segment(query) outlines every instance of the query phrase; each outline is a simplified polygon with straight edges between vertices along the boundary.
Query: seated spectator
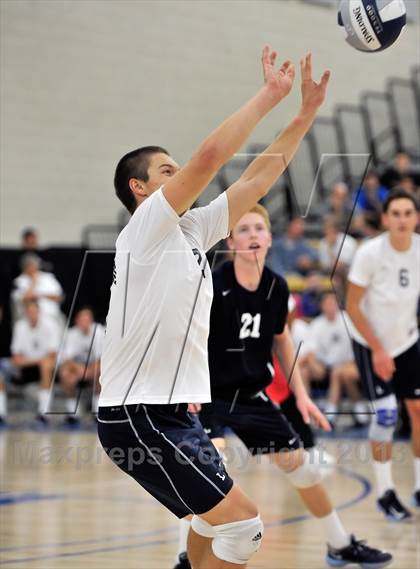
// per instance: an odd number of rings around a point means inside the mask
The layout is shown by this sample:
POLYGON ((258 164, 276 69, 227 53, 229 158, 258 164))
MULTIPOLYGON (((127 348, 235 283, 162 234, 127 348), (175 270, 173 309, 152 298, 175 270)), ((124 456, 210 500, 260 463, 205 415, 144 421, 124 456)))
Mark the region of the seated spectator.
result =
POLYGON ((326 405, 325 412, 331 424, 335 427, 335 417, 338 411, 342 388, 346 390, 353 403, 353 417, 356 425, 364 424, 366 417, 366 407, 362 402, 358 382, 359 376, 354 360, 351 343, 345 323, 333 292, 325 292, 322 298, 321 305, 322 314, 311 322, 308 332, 308 339, 303 356, 299 357, 299 363, 307 384, 313 381, 321 382, 329 381, 328 400, 326 405))
POLYGON ((31 228, 26 228, 22 231, 21 236, 21 248, 22 252, 31 253, 37 253, 39 245, 38 242, 38 236, 37 232, 34 228, 30 227, 31 228))
POLYGON ((300 217, 296 217, 289 222, 285 236, 274 239, 269 256, 269 263, 273 270, 279 274, 296 273, 303 275, 307 274, 316 267, 318 260, 318 255, 316 250, 311 247, 303 236, 305 227, 304 220, 300 217))
POLYGON ((340 232, 338 225, 333 218, 329 217, 324 220, 323 230, 324 236, 320 241, 319 248, 320 265, 323 271, 328 275, 332 276, 334 287, 338 295, 344 300, 345 294, 347 274, 351 262, 357 248, 357 241, 350 235, 340 232))
POLYGON ((319 244, 319 255, 321 268, 330 275, 333 269, 339 271, 342 269, 347 270, 351 262, 357 248, 357 242, 354 238, 339 231, 339 227, 337 223, 331 216, 324 220, 323 231, 324 235, 319 244))
POLYGON ((11 361, 17 373, 14 382, 21 385, 31 382, 39 382, 37 421, 43 425, 48 425, 47 413, 50 395, 50 388, 54 370, 56 355, 59 344, 59 329, 52 321, 41 317, 38 302, 32 298, 24 302, 24 318, 16 322, 13 329, 11 349, 12 356, 11 361))
POLYGON ((55 325, 63 326, 63 316, 60 310, 60 304, 63 299, 63 291, 60 284, 52 273, 48 273, 40 270, 41 259, 37 255, 28 253, 23 256, 21 261, 22 269, 22 273, 13 281, 14 289, 12 293, 13 306, 16 320, 22 316, 24 303, 29 300, 38 300, 40 310, 42 318, 47 318, 53 321, 55 325))
MULTIPOLYGON (((6 426, 7 406, 7 401, 6 384, 8 380, 12 374, 12 366, 10 362, 9 358, 4 357, 0 357, 0 428, 6 426)), ((3 320, 3 305, 0 299, 0 325, 3 320)))
POLYGON ((400 183, 403 177, 410 177, 412 180, 415 186, 420 186, 420 170, 413 166, 411 159, 407 153, 401 152, 396 155, 392 165, 387 168, 381 177, 381 183, 388 188, 392 189, 393 188, 400 185, 400 183))
POLYGON ((0 428, 6 426, 7 406, 7 398, 6 387, 7 379, 6 379, 10 372, 10 364, 8 358, 0 358, 0 428))
POLYGON ((339 229, 343 231, 345 230, 351 217, 353 205, 351 201, 347 184, 339 182, 333 186, 328 198, 327 202, 321 213, 322 216, 327 215, 337 223, 339 229))
POLYGON ((398 184, 398 188, 402 189, 412 194, 417 198, 418 198, 420 190, 420 187, 416 186, 414 180, 411 176, 405 175, 403 176, 402 176, 398 184))
POLYGON ((21 237, 21 244, 19 253, 11 268, 12 279, 16 278, 20 274, 22 265, 22 258, 27 254, 31 254, 36 255, 41 258, 40 260, 41 264, 40 268, 45 271, 53 272, 53 265, 45 259, 45 254, 39 247, 39 236, 37 230, 31 227, 29 227, 22 230, 20 237, 21 237))
POLYGON ((381 215, 382 211, 382 204, 385 200, 389 191, 385 186, 381 185, 378 174, 374 171, 370 171, 366 175, 362 185, 358 196, 356 205, 358 209, 358 212, 362 212, 367 215, 381 215))
POLYGON ((77 425, 79 421, 80 411, 76 397, 76 387, 82 382, 88 382, 93 384, 94 394, 93 393, 92 412, 97 412, 100 387, 99 381, 100 369, 100 360, 105 332, 103 326, 94 322, 93 311, 86 307, 79 310, 75 317, 75 324, 68 332, 65 338, 62 355, 63 362, 60 366, 59 371, 61 383, 66 397, 66 409, 69 414, 65 422, 70 425, 77 425))
POLYGON ((324 288, 322 277, 319 273, 313 272, 307 277, 304 289, 301 298, 301 305, 302 313, 305 318, 311 319, 319 315, 321 311, 320 302, 324 288))

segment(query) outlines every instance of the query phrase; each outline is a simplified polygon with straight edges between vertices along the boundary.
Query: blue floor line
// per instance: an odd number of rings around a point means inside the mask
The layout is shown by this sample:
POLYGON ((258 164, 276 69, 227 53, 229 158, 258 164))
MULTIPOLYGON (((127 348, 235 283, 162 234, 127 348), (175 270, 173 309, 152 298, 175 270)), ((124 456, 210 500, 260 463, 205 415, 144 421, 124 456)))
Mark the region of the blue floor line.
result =
MULTIPOLYGON (((177 542, 176 538, 171 539, 157 540, 135 544, 88 550, 83 550, 75 552, 53 554, 41 556, 24 558, 2 561, 2 565, 44 560, 57 558, 81 556, 91 554, 125 550, 138 548, 139 549, 156 545, 161 545, 177 542)), ((149 537, 173 531, 177 531, 178 527, 174 527, 141 534, 132 534, 103 538, 96 540, 75 541, 41 545, 16 547, 14 551, 22 549, 28 549, 42 547, 56 547, 62 545, 85 545, 89 543, 94 543, 106 541, 124 539, 128 537, 149 537)), ((337 506, 336 510, 343 510, 353 506, 364 500, 371 492, 372 487, 369 481, 361 475, 348 469, 341 468, 337 468, 337 473, 350 478, 358 482, 362 485, 362 490, 357 496, 337 506)), ((269 528, 288 525, 305 521, 313 517, 309 514, 298 516, 274 522, 266 523, 264 527, 269 528)), ((12 551, 9 547, 7 550, 12 551)))

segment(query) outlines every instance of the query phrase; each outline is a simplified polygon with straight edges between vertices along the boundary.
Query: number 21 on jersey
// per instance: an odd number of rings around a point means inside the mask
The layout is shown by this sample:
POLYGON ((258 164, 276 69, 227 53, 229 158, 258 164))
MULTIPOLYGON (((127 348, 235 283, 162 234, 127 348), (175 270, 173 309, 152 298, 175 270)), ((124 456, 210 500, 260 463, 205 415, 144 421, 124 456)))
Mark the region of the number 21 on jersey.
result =
POLYGON ((242 325, 240 331, 239 338, 244 339, 249 337, 254 338, 260 338, 260 332, 261 314, 257 313, 254 317, 249 313, 243 313, 241 317, 241 323, 242 325))

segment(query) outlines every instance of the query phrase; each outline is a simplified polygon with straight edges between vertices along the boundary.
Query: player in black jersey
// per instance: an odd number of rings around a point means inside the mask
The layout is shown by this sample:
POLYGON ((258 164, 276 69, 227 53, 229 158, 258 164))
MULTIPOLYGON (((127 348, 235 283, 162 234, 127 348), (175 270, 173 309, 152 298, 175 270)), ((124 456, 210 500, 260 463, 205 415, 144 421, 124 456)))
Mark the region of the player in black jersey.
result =
MULTIPOLYGON (((279 408, 272 403, 264 390, 271 382, 273 377, 272 352, 274 348, 286 376, 291 378, 290 385, 296 397, 296 403, 306 425, 312 417, 323 430, 330 430, 329 423, 308 396, 302 382, 298 368, 294 365, 295 351, 287 323, 289 290, 286 281, 263 264, 271 242, 270 224, 267 211, 258 204, 242 217, 234 227, 228 241, 229 248, 233 253, 233 261, 228 261, 213 273, 214 295, 210 321, 209 362, 213 402, 202 406, 199 420, 217 448, 224 448, 224 429, 229 426, 246 446, 252 455, 271 454, 272 461, 282 470, 296 488, 308 509, 323 523, 328 547, 326 560, 332 566, 358 563, 363 566, 381 567, 392 561, 390 555, 368 547, 346 532, 321 483, 319 464, 309 460, 309 454, 302 447, 299 435, 279 408)), ((189 568, 189 563, 185 553, 181 553, 178 569, 189 568)), ((188 527, 184 518, 181 528, 181 540, 188 527)))

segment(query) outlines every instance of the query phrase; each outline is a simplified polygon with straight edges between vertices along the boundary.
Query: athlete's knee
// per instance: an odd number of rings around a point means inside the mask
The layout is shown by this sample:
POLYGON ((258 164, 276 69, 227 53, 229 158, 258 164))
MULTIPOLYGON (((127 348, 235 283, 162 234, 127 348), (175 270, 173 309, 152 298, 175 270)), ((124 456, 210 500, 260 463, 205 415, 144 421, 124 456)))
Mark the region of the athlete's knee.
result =
POLYGON ((295 470, 304 463, 304 452, 305 452, 303 448, 300 448, 296 450, 291 450, 278 452, 270 455, 272 461, 286 474, 295 470))
POLYGON ((312 487, 321 482, 322 476, 319 463, 316 462, 311 459, 311 455, 306 451, 304 451, 303 458, 301 464, 291 471, 285 473, 287 477, 293 486, 298 489, 303 489, 312 487))
POLYGON ((369 439, 373 441, 386 442, 392 442, 393 436, 398 420, 398 410, 396 398, 394 394, 391 394, 386 397, 376 400, 374 404, 375 410, 375 414, 372 418, 369 429, 369 439))
POLYGON ((264 527, 260 515, 251 518, 213 526, 198 516, 193 516, 191 527, 195 532, 204 537, 213 538, 212 545, 212 549, 215 556, 220 559, 231 563, 242 564, 246 564, 252 556, 260 547, 264 531, 264 527))

